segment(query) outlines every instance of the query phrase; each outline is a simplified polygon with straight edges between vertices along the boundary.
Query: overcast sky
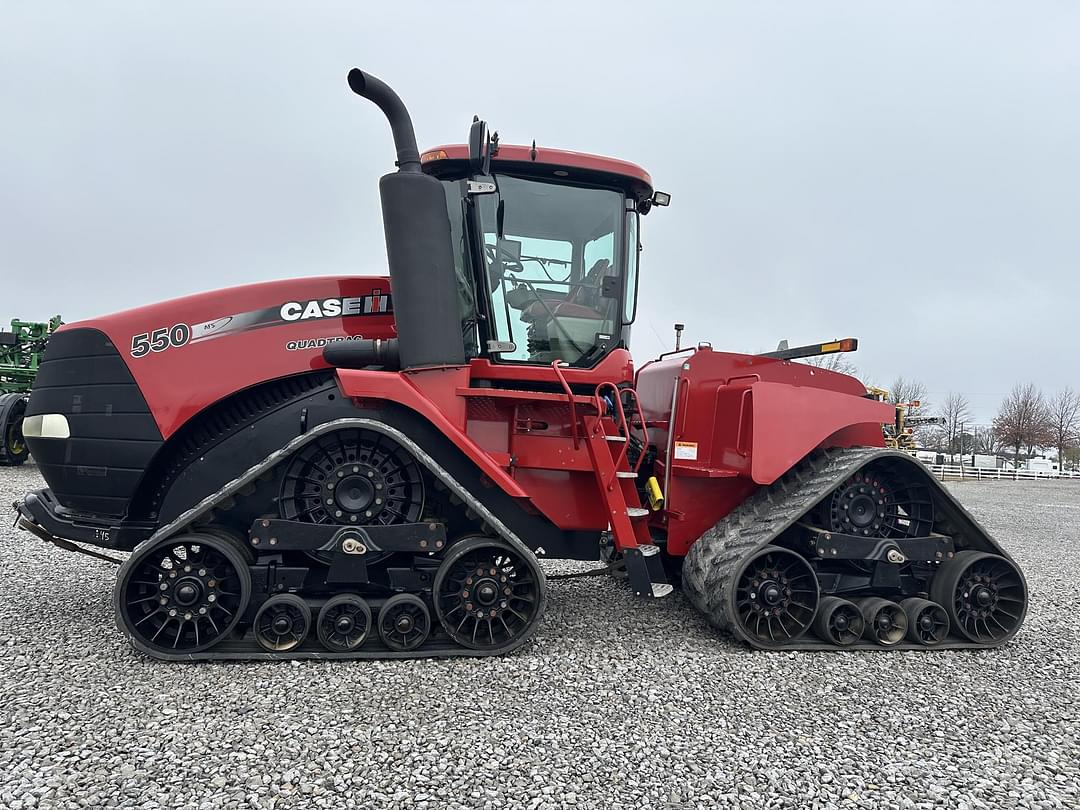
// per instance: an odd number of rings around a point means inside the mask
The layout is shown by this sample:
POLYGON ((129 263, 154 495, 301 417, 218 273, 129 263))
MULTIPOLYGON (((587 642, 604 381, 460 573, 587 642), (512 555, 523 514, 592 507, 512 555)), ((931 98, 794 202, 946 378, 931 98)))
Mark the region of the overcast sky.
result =
POLYGON ((882 385, 899 373, 923 379, 938 403, 951 390, 966 393, 984 423, 1014 382, 1080 386, 1080 5, 1066 2, 788 3, 408 3, 72 3, 0 1, 0 321, 63 314, 68 321, 206 289, 287 276, 386 272, 376 181, 394 160, 388 127, 373 107, 349 93, 344 74, 355 64, 395 86, 411 110, 421 146, 464 140, 474 112, 487 119, 507 143, 530 142, 621 157, 642 164, 674 202, 644 219, 642 299, 632 347, 640 362, 671 343, 672 322, 686 322, 689 341, 710 340, 716 348, 755 351, 848 335, 861 338, 855 361, 865 376, 882 385))

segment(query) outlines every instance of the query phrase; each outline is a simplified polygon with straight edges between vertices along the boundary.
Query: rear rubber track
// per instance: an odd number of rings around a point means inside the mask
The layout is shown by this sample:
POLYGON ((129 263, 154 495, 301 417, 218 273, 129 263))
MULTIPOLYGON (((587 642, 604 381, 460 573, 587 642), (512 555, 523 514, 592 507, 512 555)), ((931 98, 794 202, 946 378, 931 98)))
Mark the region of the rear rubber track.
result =
MULTIPOLYGON (((727 608, 740 566, 748 556, 771 543, 857 471, 878 458, 894 456, 919 464, 904 453, 875 447, 828 449, 814 452, 769 486, 763 486, 693 544, 685 558, 682 571, 682 587, 688 598, 705 616, 711 625, 758 649, 767 650, 928 650, 925 646, 905 641, 887 648, 862 640, 847 647, 839 647, 819 639, 808 632, 793 641, 773 646, 763 646, 739 628, 727 608)), ((932 649, 986 649, 999 644, 979 644, 950 638, 932 649)), ((936 497, 953 500, 947 491, 927 472, 926 477, 936 497)), ((997 553, 1002 553, 987 536, 986 543, 997 553)), ((977 527, 974 521, 953 501, 954 506, 977 527)))

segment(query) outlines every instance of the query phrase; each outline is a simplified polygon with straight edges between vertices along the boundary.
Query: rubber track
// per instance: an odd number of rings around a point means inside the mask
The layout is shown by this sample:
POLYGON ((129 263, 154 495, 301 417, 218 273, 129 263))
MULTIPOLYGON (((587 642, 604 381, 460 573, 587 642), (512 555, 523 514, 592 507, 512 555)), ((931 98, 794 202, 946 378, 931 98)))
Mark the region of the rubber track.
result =
MULTIPOLYGON (((113 605, 117 626, 137 650, 157 659, 173 661, 316 659, 414 659, 448 657, 489 657, 510 653, 525 644, 537 633, 546 608, 546 578, 532 551, 496 516, 411 439, 396 428, 371 418, 349 417, 321 424, 295 438, 241 475, 176 518, 138 546, 120 569, 113 595, 113 605), (484 523, 498 533, 501 539, 533 563, 539 589, 537 615, 526 631, 499 648, 473 649, 457 645, 446 637, 426 594, 418 594, 428 607, 433 633, 418 649, 404 652, 389 651, 378 642, 376 629, 362 646, 367 648, 345 653, 328 652, 314 640, 314 630, 298 649, 283 653, 270 653, 258 646, 249 629, 243 636, 228 638, 201 652, 165 652, 145 645, 126 629, 122 613, 122 586, 128 571, 143 549, 168 536, 181 533, 221 502, 239 491, 308 443, 329 432, 348 428, 365 428, 377 431, 396 441, 436 478, 473 510, 484 523)), ((312 622, 317 621, 317 611, 313 611, 312 622)))
MULTIPOLYGON (((833 489, 867 464, 880 457, 901 457, 916 464, 908 455, 878 448, 860 447, 816 451, 771 485, 759 489, 693 544, 684 561, 682 572, 683 590, 692 603, 703 613, 712 625, 761 650, 896 650, 986 649, 997 644, 978 644, 950 637, 943 643, 930 648, 905 641, 888 648, 866 641, 842 648, 816 638, 810 630, 791 642, 774 646, 761 645, 739 628, 728 610, 735 579, 741 564, 751 553, 769 544, 828 495, 833 489)), ((934 493, 939 497, 952 497, 938 484, 934 493)), ((938 482, 927 474, 933 485, 938 482)))

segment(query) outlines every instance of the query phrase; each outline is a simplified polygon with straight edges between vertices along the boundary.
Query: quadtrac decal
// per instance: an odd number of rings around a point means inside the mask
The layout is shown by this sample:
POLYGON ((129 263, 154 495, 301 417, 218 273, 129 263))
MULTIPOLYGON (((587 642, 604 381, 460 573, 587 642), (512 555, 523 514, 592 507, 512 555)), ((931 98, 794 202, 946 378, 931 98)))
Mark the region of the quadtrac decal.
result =
MULTIPOLYGON (((248 331, 283 324, 335 318, 389 314, 393 312, 391 296, 376 288, 371 294, 363 296, 288 301, 276 306, 225 316, 201 323, 189 325, 182 323, 162 327, 134 335, 131 342, 130 356, 138 358, 191 344, 248 331)), ((290 341, 286 349, 317 348, 313 345, 299 346, 310 341, 290 341)), ((347 339, 358 339, 358 335, 324 339, 327 343, 347 339)))

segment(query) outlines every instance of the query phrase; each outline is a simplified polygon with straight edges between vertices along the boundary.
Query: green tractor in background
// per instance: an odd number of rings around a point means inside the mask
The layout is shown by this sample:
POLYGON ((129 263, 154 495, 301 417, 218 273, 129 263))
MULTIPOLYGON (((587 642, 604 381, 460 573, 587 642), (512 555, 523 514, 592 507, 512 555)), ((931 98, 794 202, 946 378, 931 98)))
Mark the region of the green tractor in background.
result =
POLYGON ((44 350, 50 336, 62 323, 61 316, 56 316, 45 323, 28 322, 16 320, 11 320, 11 331, 0 331, 0 466, 12 466, 21 464, 29 458, 29 451, 23 438, 21 427, 29 392, 35 379, 44 350))

